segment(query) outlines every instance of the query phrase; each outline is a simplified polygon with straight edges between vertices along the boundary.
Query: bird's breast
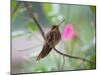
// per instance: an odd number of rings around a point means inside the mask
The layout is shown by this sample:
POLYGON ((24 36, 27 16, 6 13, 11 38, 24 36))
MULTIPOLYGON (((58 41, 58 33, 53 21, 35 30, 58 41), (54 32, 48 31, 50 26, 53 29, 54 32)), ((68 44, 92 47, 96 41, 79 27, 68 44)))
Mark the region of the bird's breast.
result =
POLYGON ((54 45, 58 44, 61 38, 61 33, 58 31, 54 33, 54 39, 53 37, 54 41, 52 41, 56 44, 54 45))

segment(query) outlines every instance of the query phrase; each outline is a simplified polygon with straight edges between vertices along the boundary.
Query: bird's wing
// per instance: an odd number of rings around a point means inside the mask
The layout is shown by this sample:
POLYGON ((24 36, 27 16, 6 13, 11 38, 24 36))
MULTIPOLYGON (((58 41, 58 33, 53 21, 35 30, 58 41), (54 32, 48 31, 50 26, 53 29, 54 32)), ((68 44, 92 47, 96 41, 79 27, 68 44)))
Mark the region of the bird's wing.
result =
POLYGON ((46 42, 50 44, 53 44, 55 35, 54 36, 54 32, 50 31, 50 33, 49 31, 46 37, 46 42))

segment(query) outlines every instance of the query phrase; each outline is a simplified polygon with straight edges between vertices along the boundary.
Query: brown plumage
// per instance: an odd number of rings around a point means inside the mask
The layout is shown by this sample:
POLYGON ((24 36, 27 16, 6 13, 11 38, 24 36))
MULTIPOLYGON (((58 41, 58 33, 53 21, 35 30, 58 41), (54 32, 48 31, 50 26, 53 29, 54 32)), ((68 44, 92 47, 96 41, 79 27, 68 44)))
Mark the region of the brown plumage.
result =
POLYGON ((61 38, 60 30, 59 32, 59 27, 57 25, 53 25, 51 29, 48 33, 46 37, 46 41, 41 52, 40 53, 37 58, 37 60, 39 60, 45 57, 49 54, 52 49, 52 45, 53 46, 55 47, 56 43, 57 45, 61 38))

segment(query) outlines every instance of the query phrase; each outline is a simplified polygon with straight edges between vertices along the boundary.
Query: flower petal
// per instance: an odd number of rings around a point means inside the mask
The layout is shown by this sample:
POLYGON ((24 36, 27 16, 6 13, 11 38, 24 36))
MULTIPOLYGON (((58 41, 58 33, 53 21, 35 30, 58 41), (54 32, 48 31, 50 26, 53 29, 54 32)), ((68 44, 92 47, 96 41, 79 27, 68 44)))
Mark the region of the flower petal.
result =
POLYGON ((73 27, 73 25, 71 24, 67 24, 64 29, 62 36, 62 40, 65 41, 65 40, 69 40, 73 39, 73 38, 75 34, 73 27))

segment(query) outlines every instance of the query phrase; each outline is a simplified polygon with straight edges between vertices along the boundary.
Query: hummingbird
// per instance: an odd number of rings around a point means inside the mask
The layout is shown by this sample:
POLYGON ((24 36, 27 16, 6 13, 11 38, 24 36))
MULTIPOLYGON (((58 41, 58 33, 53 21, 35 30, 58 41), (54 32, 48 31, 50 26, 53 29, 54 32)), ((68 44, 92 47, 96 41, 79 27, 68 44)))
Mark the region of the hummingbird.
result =
POLYGON ((61 38, 61 34, 59 28, 59 26, 63 21, 57 25, 52 25, 52 26, 51 30, 47 33, 46 38, 46 40, 43 46, 42 50, 39 55, 38 54, 37 60, 39 60, 45 57, 50 53, 53 48, 54 47, 58 44, 61 38))

